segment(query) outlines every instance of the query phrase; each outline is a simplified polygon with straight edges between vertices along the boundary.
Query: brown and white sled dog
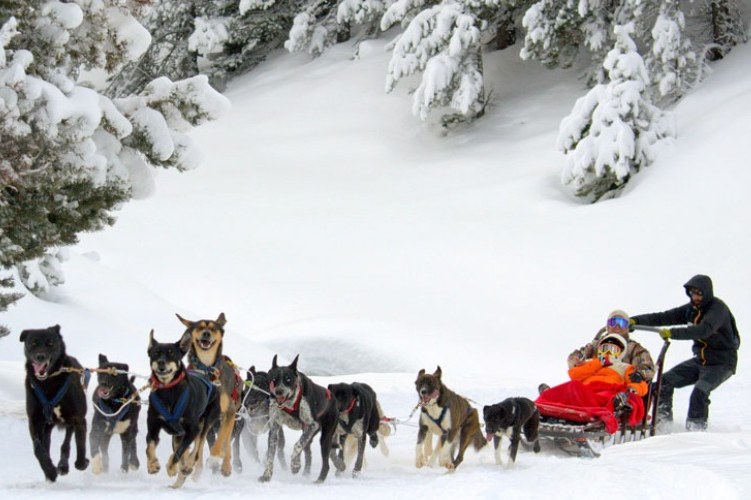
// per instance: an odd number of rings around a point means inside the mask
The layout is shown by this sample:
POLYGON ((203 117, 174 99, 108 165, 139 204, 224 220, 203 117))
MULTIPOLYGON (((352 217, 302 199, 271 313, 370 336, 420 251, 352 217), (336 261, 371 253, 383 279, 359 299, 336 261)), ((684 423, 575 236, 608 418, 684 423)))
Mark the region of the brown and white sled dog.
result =
POLYGON ((430 458, 426 453, 426 437, 430 439, 430 433, 439 437, 439 465, 451 470, 455 469, 463 460, 465 451, 471 443, 478 451, 487 443, 481 431, 477 410, 470 406, 467 399, 453 392, 443 384, 441 378, 442 372, 439 365, 433 374, 427 374, 423 368, 419 371, 415 384, 421 409, 418 434, 415 465, 419 468, 428 465, 430 458))
POLYGON ((232 471, 232 448, 231 443, 236 414, 240 404, 240 396, 242 392, 243 382, 239 371, 229 358, 223 354, 223 348, 224 326, 227 321, 223 312, 214 320, 205 319, 194 321, 187 320, 176 313, 177 318, 187 327, 183 335, 183 340, 190 340, 190 349, 188 353, 188 370, 202 373, 218 387, 220 411, 219 431, 216 439, 210 449, 210 460, 211 467, 215 472, 219 467, 223 476, 229 476, 232 471))

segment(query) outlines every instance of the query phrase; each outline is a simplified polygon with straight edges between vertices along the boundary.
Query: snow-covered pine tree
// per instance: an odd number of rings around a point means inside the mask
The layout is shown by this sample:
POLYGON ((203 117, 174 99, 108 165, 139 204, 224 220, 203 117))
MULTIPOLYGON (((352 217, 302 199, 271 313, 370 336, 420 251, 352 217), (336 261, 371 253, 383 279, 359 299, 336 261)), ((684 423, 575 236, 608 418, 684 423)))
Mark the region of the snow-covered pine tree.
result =
MULTIPOLYGON (((154 167, 192 168, 197 162, 185 133, 190 128, 217 117, 229 106, 228 101, 209 87, 205 76, 174 82, 164 78, 152 81, 141 94, 113 100, 96 90, 93 83, 82 84, 97 70, 105 74, 126 61, 138 57, 148 44, 149 34, 130 14, 144 2, 115 0, 65 2, 49 1, 39 8, 30 8, 25 1, 14 7, 5 2, 0 13, 5 16, 0 34, 0 141, 4 146, 0 163, 0 268, 8 269, 34 259, 43 259, 47 250, 75 243, 80 232, 98 230, 114 222, 113 212, 122 202, 149 194, 154 167)), ((53 259, 48 258, 38 269, 57 279, 61 277, 53 259)))
POLYGON ((561 121, 557 146, 565 155, 562 182, 572 190, 575 195, 591 202, 614 196, 629 180, 631 176, 651 163, 655 156, 654 148, 659 141, 675 135, 672 117, 651 104, 647 87, 649 79, 645 65, 631 37, 634 28, 632 23, 614 28, 615 46, 606 56, 603 66, 610 82, 597 85, 576 102, 571 114, 561 121))
POLYGON ((686 93, 691 84, 701 79, 702 74, 708 70, 693 50, 691 44, 683 35, 685 27, 685 20, 684 15, 677 0, 663 0, 660 12, 652 30, 652 48, 645 58, 646 64, 652 78, 651 85, 654 89, 653 94, 657 103, 669 104, 679 99, 686 93))
POLYGON ((239 0, 224 0, 220 2, 202 2, 204 6, 201 12, 201 31, 197 30, 191 35, 190 45, 199 55, 199 68, 202 73, 208 75, 213 85, 223 88, 227 81, 252 69, 266 58, 270 52, 282 47, 293 24, 294 16, 302 10, 312 0, 239 0), (221 3, 223 8, 217 8, 221 3))
MULTIPOLYGON (((479 4, 471 0, 446 0, 441 3, 420 11, 408 24, 401 35, 393 42, 393 53, 389 65, 385 91, 391 92, 400 80, 422 71, 421 81, 413 96, 413 113, 425 121, 431 110, 439 108, 450 108, 442 117, 443 125, 459 121, 470 121, 482 115, 486 104, 483 76, 481 33, 480 27, 482 23, 470 8, 479 4)), ((390 8, 383 17, 381 26, 385 31, 398 18, 390 8)), ((403 8, 397 3, 392 8, 403 8)))
POLYGON ((392 0, 338 0, 334 1, 318 0, 307 4, 302 12, 296 15, 288 39, 284 44, 285 48, 291 52, 305 52, 315 57, 319 55, 329 46, 349 40, 353 27, 357 25, 362 33, 355 48, 355 54, 359 47, 359 42, 376 37, 379 31, 381 17, 392 0))
POLYGON ((741 15, 740 8, 737 1, 733 0, 706 0, 704 7, 705 16, 708 20, 710 27, 712 44, 707 53, 707 58, 711 61, 717 60, 723 58, 736 44, 746 42, 748 39, 747 27, 746 23, 741 15))
POLYGON ((195 20, 199 13, 200 6, 207 4, 201 0, 159 0, 152 9, 143 15, 141 21, 151 34, 151 42, 147 49, 140 57, 128 62, 114 75, 110 78, 106 94, 111 97, 125 96, 141 92, 150 81, 160 76, 165 76, 174 81, 198 75, 198 53, 189 49, 189 38, 195 30, 195 20))

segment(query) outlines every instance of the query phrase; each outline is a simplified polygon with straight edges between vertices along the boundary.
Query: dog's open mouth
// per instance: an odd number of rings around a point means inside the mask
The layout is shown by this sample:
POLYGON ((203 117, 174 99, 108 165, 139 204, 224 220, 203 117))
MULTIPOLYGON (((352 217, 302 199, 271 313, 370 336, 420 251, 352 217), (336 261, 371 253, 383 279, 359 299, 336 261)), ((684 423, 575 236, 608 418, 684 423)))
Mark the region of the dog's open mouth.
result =
POLYGON ((487 432, 486 436, 486 440, 489 442, 493 440, 494 437, 494 433, 492 432, 487 432))
POLYGON ((35 376, 37 379, 42 380, 46 379, 48 375, 49 361, 43 362, 33 362, 32 364, 35 376))
POLYGON ((108 399, 110 396, 111 392, 110 388, 101 386, 97 388, 97 394, 100 398, 104 399, 108 399))
POLYGON ((439 392, 440 391, 436 390, 431 393, 427 394, 421 396, 420 400, 422 404, 427 404, 439 398, 439 392))
POLYGON ((277 404, 282 405, 290 399, 287 395, 277 395, 275 397, 277 404))
POLYGON ((214 343, 214 339, 199 339, 197 342, 199 347, 204 350, 210 350, 214 343))

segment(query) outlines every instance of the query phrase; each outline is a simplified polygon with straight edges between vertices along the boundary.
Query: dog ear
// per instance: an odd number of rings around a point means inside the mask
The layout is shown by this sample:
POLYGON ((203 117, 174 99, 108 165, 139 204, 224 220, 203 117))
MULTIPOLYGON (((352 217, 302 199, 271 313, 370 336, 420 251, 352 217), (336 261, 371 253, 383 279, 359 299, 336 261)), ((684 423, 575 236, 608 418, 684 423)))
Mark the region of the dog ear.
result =
POLYGON ((151 329, 149 336, 149 345, 148 347, 147 352, 148 354, 157 342, 154 337, 154 329, 151 329))
POLYGON ((108 359, 107 359, 106 355, 100 353, 98 356, 98 360, 100 365, 102 365, 108 363, 108 359))
POLYGON ((192 341, 192 336, 190 332, 186 331, 179 340, 178 344, 180 349, 184 354, 188 353, 191 347, 192 341))
POLYGON ((20 335, 20 339, 19 337, 20 342, 25 342, 25 340, 28 334, 28 330, 23 330, 20 335))
POLYGON ((222 312, 215 321, 215 323, 216 323, 222 327, 226 324, 226 321, 225 314, 222 312))
POLYGON ((442 374, 441 366, 437 365, 437 369, 436 370, 433 374, 435 377, 440 379, 442 374))
POLYGON ((178 314, 176 312, 176 315, 180 322, 183 323, 184 326, 189 327, 191 326, 192 322, 184 318, 178 314))
POLYGON ((293 361, 289 366, 289 368, 290 368, 296 372, 297 372, 297 364, 299 356, 299 354, 297 354, 293 361))
POLYGON ((277 355, 275 354, 272 360, 272 369, 276 368, 278 367, 277 360, 277 355))
POLYGON ((425 369, 423 368, 424 369, 420 369, 420 371, 418 373, 418 377, 425 374, 425 369))

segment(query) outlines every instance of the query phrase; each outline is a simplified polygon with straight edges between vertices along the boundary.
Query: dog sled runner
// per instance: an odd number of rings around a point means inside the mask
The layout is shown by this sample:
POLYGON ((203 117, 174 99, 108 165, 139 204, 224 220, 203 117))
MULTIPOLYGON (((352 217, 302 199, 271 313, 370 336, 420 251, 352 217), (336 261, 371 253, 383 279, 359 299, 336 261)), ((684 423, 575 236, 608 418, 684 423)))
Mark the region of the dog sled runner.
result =
MULTIPOLYGON (((537 404, 540 415, 539 437, 542 442, 552 442, 555 447, 571 455, 591 458, 598 457, 602 449, 607 445, 639 440, 656 435, 658 397, 661 386, 665 356, 671 341, 665 339, 656 361, 657 372, 655 378, 649 385, 649 392, 642 398, 644 405, 644 417, 635 425, 628 425, 628 414, 613 414, 618 423, 616 432, 609 432, 601 418, 580 408, 567 408, 541 403, 537 404)), ((635 328, 645 330, 657 330, 651 327, 636 325, 635 328)))

